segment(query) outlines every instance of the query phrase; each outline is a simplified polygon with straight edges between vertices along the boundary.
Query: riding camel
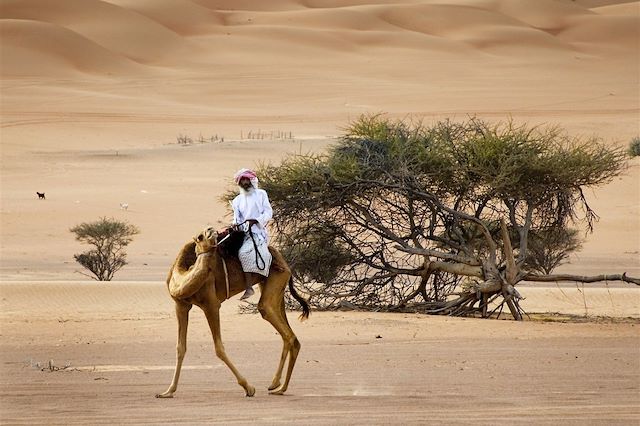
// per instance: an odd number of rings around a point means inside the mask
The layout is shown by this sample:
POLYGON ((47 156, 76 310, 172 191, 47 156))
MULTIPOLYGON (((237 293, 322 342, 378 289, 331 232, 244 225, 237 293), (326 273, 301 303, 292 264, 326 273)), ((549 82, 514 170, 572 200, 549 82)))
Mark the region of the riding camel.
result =
MULTIPOLYGON (((176 390, 186 349, 187 329, 190 310, 194 304, 204 311, 212 333, 216 354, 230 369, 249 398, 255 394, 255 390, 239 372, 227 356, 221 339, 219 310, 222 302, 245 290, 244 272, 238 259, 231 256, 222 256, 218 241, 218 233, 212 228, 207 228, 183 247, 171 269, 167 279, 168 290, 175 303, 176 314, 178 322, 178 333, 176 367, 171 384, 165 392, 155 395, 159 398, 172 398, 176 390)), ((295 290, 290 269, 279 251, 274 248, 268 247, 273 256, 272 266, 267 278, 255 273, 255 282, 259 283, 261 291, 258 309, 264 319, 271 323, 283 339, 283 348, 278 368, 268 389, 270 394, 282 395, 287 389, 301 345, 289 324, 285 313, 284 294, 287 283, 293 297, 302 305, 303 312, 299 319, 303 320, 309 317, 309 305, 295 290), (281 384, 281 377, 287 356, 289 360, 284 383, 281 384)))

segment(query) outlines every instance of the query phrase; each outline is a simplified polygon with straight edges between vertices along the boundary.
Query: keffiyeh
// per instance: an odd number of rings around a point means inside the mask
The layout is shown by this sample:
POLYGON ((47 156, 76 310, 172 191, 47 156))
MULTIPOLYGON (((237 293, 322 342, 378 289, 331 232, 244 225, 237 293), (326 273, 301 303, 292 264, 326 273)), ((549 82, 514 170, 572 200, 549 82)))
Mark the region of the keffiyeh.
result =
POLYGON ((243 177, 244 178, 248 178, 254 188, 258 188, 258 180, 257 176, 255 172, 249 169, 243 168, 238 171, 234 176, 234 179, 237 185, 243 177))

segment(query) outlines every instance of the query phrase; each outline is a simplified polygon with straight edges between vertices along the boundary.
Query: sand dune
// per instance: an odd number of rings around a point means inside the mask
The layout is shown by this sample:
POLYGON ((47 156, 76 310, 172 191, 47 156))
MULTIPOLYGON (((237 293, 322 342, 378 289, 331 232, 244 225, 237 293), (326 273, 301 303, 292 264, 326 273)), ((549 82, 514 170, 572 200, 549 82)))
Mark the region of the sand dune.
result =
POLYGON ((219 26, 225 25, 225 13, 219 10, 214 9, 210 9, 193 1, 187 0, 147 0, 143 1, 133 0, 114 0, 109 2, 115 4, 127 10, 134 11, 160 24, 174 32, 182 36, 189 36, 207 34, 216 31, 219 26))
POLYGON ((640 16, 640 1, 631 1, 628 3, 614 4, 596 7, 589 9, 599 14, 606 15, 634 16, 640 16))
POLYGON ((191 0, 192 2, 213 10, 222 10, 237 11, 235 10, 262 11, 270 12, 305 8, 307 3, 303 0, 274 0, 270 1, 248 0, 191 0))
MULTIPOLYGON (((104 61, 116 63, 128 59, 144 64, 161 65, 166 68, 201 69, 195 64, 217 64, 226 57, 233 58, 234 51, 246 51, 256 47, 270 53, 295 46, 298 53, 306 48, 323 47, 324 61, 341 60, 340 53, 347 46, 352 50, 367 50, 402 46, 426 52, 448 52, 454 55, 466 47, 467 55, 476 50, 519 57, 529 54, 529 49, 587 50, 591 46, 614 45, 618 48, 637 49, 639 16, 628 13, 636 3, 610 4, 596 8, 600 13, 576 2, 544 0, 533 3, 526 1, 451 1, 447 2, 419 1, 390 2, 386 1, 279 1, 275 2, 149 1, 118 0, 107 2, 96 0, 65 0, 56 2, 54 8, 45 0, 5 1, 0 10, 0 18, 26 20, 48 23, 60 27, 58 32, 71 31, 107 50, 104 61), (205 34, 216 38, 197 39, 205 34), (509 47, 501 53, 500 46, 509 47), (229 36, 235 38, 227 44, 229 36)), ((34 54, 3 54, 2 74, 15 76, 17 70, 33 68, 32 62, 40 61, 37 52, 49 51, 48 36, 34 30, 28 45, 9 39, 2 41, 6 49, 34 50, 34 54)), ((51 70, 51 64, 37 73, 43 76, 65 74, 64 64, 72 56, 85 56, 86 69, 103 68, 100 59, 91 67, 93 47, 86 56, 79 54, 75 41, 54 35, 57 54, 62 56, 58 71, 51 70)), ((597 49, 598 54, 606 54, 606 49, 597 49)), ((140 70, 131 67, 132 74, 140 70)))
MULTIPOLYGON (((0 19, 19 19, 45 22, 59 26, 75 32, 116 54, 141 63, 159 62, 168 56, 175 55, 185 42, 183 38, 163 25, 132 10, 98 0, 65 0, 56 2, 54 8, 47 0, 4 1, 0 10, 0 19)), ((71 48, 61 44, 60 49, 68 52, 71 48)), ((75 53, 82 56, 81 51, 75 53)))
POLYGON ((624 49, 629 50, 631 54, 638 51, 640 44, 640 26, 638 26, 638 19, 640 15, 633 16, 619 15, 614 15, 610 16, 587 16, 581 17, 575 20, 573 25, 563 30, 559 35, 559 37, 572 43, 584 46, 591 45, 598 46, 605 49, 611 53, 611 50, 624 49), (599 35, 594 38, 594 34, 599 35))
POLYGON ((5 76, 20 77, 39 76, 46 75, 52 77, 68 76, 80 73, 111 74, 134 74, 141 71, 141 67, 136 63, 107 49, 96 43, 66 28, 43 22, 13 19, 2 19, 0 23, 0 35, 2 39, 2 71, 5 76))
POLYGON ((560 28, 564 27, 570 19, 575 17, 594 14, 590 10, 575 3, 576 2, 566 1, 545 0, 537 1, 535 4, 525 0, 512 0, 508 1, 502 0, 495 9, 498 12, 511 17, 529 26, 551 32, 555 32, 560 28))
POLYGON ((628 4, 637 3, 637 0, 577 0, 576 3, 584 7, 591 8, 602 7, 606 6, 628 4))

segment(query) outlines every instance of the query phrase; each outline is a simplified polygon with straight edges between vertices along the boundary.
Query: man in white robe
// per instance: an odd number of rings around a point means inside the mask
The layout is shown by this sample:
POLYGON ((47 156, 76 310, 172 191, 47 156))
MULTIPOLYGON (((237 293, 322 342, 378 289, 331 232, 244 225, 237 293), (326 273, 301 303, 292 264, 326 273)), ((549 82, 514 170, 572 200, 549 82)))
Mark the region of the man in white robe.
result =
POLYGON ((248 169, 240 169, 233 178, 240 188, 240 192, 232 202, 234 216, 232 224, 245 232, 244 242, 238 253, 239 258, 245 275, 245 292, 240 299, 247 299, 255 293, 252 287, 255 283, 252 273, 257 273, 267 278, 272 260, 272 256, 268 249, 268 233, 266 227, 267 223, 272 219, 272 209, 266 192, 258 187, 258 179, 255 173, 248 169))

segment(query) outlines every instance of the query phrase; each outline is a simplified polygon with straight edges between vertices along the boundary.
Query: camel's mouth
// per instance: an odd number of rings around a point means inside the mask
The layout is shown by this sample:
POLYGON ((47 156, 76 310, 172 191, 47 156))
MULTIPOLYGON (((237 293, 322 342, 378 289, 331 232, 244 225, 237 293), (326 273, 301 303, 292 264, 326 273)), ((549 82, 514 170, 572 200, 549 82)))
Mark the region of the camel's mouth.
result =
POLYGON ((193 238, 196 248, 196 253, 199 254, 210 251, 217 246, 217 240, 218 234, 216 230, 212 227, 208 227, 203 231, 193 238))
POLYGON ((211 241, 216 241, 217 239, 218 233, 213 227, 209 227, 205 229, 203 233, 205 238, 211 241))
POLYGON ((218 232, 212 227, 208 227, 202 232, 197 235, 194 239, 195 242, 203 242, 206 240, 215 242, 217 240, 218 232))

